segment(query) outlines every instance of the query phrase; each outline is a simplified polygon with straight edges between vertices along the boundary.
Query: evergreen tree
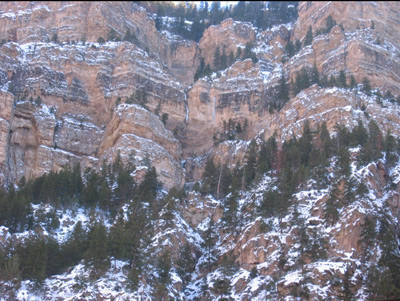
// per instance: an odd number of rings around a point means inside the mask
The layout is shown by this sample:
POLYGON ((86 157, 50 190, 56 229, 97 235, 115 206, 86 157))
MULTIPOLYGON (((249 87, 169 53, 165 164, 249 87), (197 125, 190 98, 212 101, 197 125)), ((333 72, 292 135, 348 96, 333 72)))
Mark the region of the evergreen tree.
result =
POLYGON ((311 83, 314 84, 314 83, 318 85, 320 85, 319 74, 316 64, 314 62, 313 68, 311 74, 311 83))
POLYGON ((89 231, 88 236, 88 247, 84 255, 86 263, 93 265, 96 271, 101 270, 108 267, 109 263, 108 255, 107 250, 107 234, 106 229, 103 223, 96 221, 92 226, 89 231))
POLYGON ((352 275, 351 270, 349 267, 347 267, 344 276, 343 283, 342 287, 343 287, 342 297, 344 301, 352 301, 354 296, 351 289, 352 286, 351 281, 350 279, 352 275))
POLYGON ((329 15, 326 20, 326 24, 325 33, 329 33, 334 26, 336 25, 336 21, 333 19, 331 15, 329 15))
POLYGON ((347 148, 346 147, 342 147, 339 149, 338 156, 338 161, 339 173, 342 175, 346 176, 350 175, 350 155, 347 148))
POLYGON ((356 87, 357 84, 354 76, 352 74, 350 77, 350 82, 349 86, 352 90, 355 86, 356 87))
POLYGON ((83 229, 80 221, 75 224, 72 234, 70 238, 64 246, 62 252, 65 253, 63 257, 67 260, 66 266, 74 265, 78 263, 82 259, 82 255, 86 252, 87 246, 87 233, 83 229))
POLYGON ((122 217, 120 217, 117 222, 113 224, 110 230, 108 238, 108 242, 109 254, 115 258, 119 259, 124 260, 128 259, 130 257, 131 245, 130 237, 129 233, 126 228, 126 224, 122 217))
POLYGON ((200 63, 198 68, 194 76, 194 80, 196 81, 203 76, 204 76, 205 72, 205 62, 203 57, 200 58, 200 63))
POLYGON ((292 41, 289 40, 286 45, 285 48, 285 50, 287 54, 289 57, 289 58, 293 56, 295 53, 295 47, 292 41))
POLYGON ((193 21, 193 23, 191 27, 191 34, 193 38, 194 41, 199 42, 203 34, 205 27, 204 23, 202 22, 197 18, 193 21))
POLYGON ((346 88, 347 86, 346 74, 345 74, 344 70, 341 70, 339 74, 338 82, 340 87, 346 88))
POLYGON ((256 174, 256 170, 257 166, 256 167, 257 159, 256 144, 255 140, 252 140, 246 153, 246 163, 244 167, 244 182, 246 187, 248 187, 252 182, 255 178, 256 174))
POLYGON ((225 48, 223 48, 223 51, 220 57, 220 69, 225 69, 227 66, 227 57, 225 52, 225 48))
POLYGON ((205 169, 203 175, 203 183, 201 188, 201 192, 204 194, 211 193, 211 194, 215 194, 216 192, 218 180, 218 173, 217 169, 214 164, 213 159, 209 158, 206 163, 205 169))
POLYGON ((223 219, 228 225, 233 227, 234 229, 235 227, 237 222, 236 217, 237 219, 236 214, 238 206, 237 200, 239 196, 238 196, 237 192, 233 192, 229 197, 225 199, 225 203, 224 208, 226 208, 224 212, 223 219))
POLYGON ((279 83, 279 92, 278 96, 279 100, 285 103, 289 100, 289 89, 287 84, 286 81, 284 74, 282 72, 281 77, 279 83))
MULTIPOLYGON (((121 169, 117 176, 117 186, 115 190, 115 195, 117 200, 121 202, 128 200, 131 198, 134 190, 134 186, 135 184, 133 179, 130 175, 130 170, 126 169, 122 168, 124 169, 121 169)), ((108 184, 107 187, 108 189, 108 184)))
POLYGON ((60 247, 58 243, 55 239, 51 238, 48 238, 46 242, 47 255, 46 264, 46 275, 47 277, 60 273, 65 265, 64 259, 62 255, 60 247))
POLYGON ((327 163, 327 161, 330 157, 332 153, 333 149, 332 141, 331 140, 330 135, 327 129, 326 123, 325 120, 322 124, 320 131, 321 151, 321 155, 323 163, 327 163))
POLYGON ((190 244, 186 242, 180 252, 180 255, 177 262, 177 271, 179 275, 184 281, 184 283, 188 283, 190 280, 190 274, 194 271, 196 263, 195 259, 193 256, 190 244))
POLYGON ((298 53, 299 52, 301 48, 301 44, 300 40, 296 39, 294 46, 295 50, 295 53, 298 53))
POLYGON ((360 154, 359 159, 360 163, 366 164, 372 161, 374 161, 380 158, 381 156, 381 152, 383 149, 384 144, 383 141, 383 136, 380 130, 375 121, 371 120, 368 125, 369 131, 369 137, 367 142, 363 147, 360 154))
POLYGON ((257 173, 261 175, 270 170, 273 168, 276 168, 276 161, 275 159, 277 155, 277 145, 275 132, 267 141, 267 142, 262 144, 258 155, 257 166, 257 173))
POLYGON ((156 196, 159 183, 158 183, 156 170, 154 167, 150 167, 145 175, 144 179, 140 185, 139 186, 137 192, 137 199, 140 201, 145 201, 149 202, 154 200, 156 196))
POLYGON ((120 38, 117 32, 112 28, 109 32, 107 38, 108 41, 119 41, 120 39, 120 38))
POLYGON ((362 83, 363 87, 363 91, 368 95, 370 96, 371 94, 371 88, 370 83, 368 78, 364 77, 362 83))
POLYGON ((155 20, 155 25, 156 29, 160 32, 162 29, 163 25, 162 18, 161 19, 160 15, 157 15, 156 19, 155 20))
POLYGON ((313 145, 312 144, 312 135, 308 120, 305 121, 303 128, 303 134, 301 138, 299 140, 299 147, 301 159, 301 164, 305 165, 303 166, 307 166, 309 165, 310 155, 312 152, 313 145))
POLYGON ((52 36, 51 41, 55 43, 58 43, 58 37, 57 33, 54 33, 52 36))
POLYGON ((376 236, 376 230, 375 232, 376 224, 376 218, 372 216, 366 216, 365 218, 363 227, 361 231, 360 238, 361 236, 361 241, 365 243, 367 246, 372 244, 373 240, 375 240, 376 236))
POLYGON ((232 65, 235 61, 234 55, 232 51, 231 51, 228 58, 228 65, 232 65))
POLYGON ((304 46, 312 45, 311 44, 313 40, 313 37, 312 28, 310 25, 309 27, 304 40, 304 46))
POLYGON ((354 146, 361 145, 359 146, 363 146, 367 143, 368 139, 368 133, 363 124, 361 120, 358 120, 358 125, 353 129, 352 134, 352 141, 354 142, 354 146))
POLYGON ((266 192, 265 192, 263 196, 263 200, 260 208, 262 213, 265 217, 275 216, 284 211, 285 207, 284 197, 282 194, 275 190, 270 190, 266 192))
POLYGON ((157 266, 158 270, 159 279, 160 283, 165 285, 166 284, 169 282, 169 274, 171 267, 171 260, 170 256, 169 251, 166 251, 159 257, 157 266))
POLYGON ((330 225, 334 225, 338 220, 339 215, 338 211, 339 205, 339 191, 337 186, 334 186, 326 203, 325 210, 324 209, 325 218, 330 225))
POLYGON ((215 226, 212 215, 210 218, 208 227, 204 234, 204 240, 203 246, 206 250, 206 257, 208 270, 210 273, 211 269, 211 262, 213 258, 212 253, 212 249, 214 245, 216 239, 215 226))
POLYGON ((24 245, 18 245, 16 251, 20 260, 20 265, 22 277, 24 279, 29 279, 40 282, 44 280, 46 276, 47 252, 47 248, 44 239, 40 238, 36 235, 28 239, 27 239, 24 245))
POLYGON ((310 86, 310 82, 308 74, 305 68, 303 67, 300 72, 297 73, 294 87, 294 94, 296 95, 301 91, 304 89, 308 88, 310 86))

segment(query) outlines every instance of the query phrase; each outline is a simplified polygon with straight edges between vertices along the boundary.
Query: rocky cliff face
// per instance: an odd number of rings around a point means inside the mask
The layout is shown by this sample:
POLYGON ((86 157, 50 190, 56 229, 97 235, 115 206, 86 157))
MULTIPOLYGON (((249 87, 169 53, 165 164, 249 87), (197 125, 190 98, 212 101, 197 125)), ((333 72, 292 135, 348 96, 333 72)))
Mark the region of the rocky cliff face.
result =
MULTIPOLYGON (((29 178, 70 163, 81 161, 81 165, 96 167, 101 157, 99 150, 104 140, 113 133, 108 130, 108 126, 113 127, 112 119, 116 108, 115 103, 119 97, 123 103, 129 95, 136 95, 145 90, 148 107, 159 114, 168 114, 167 127, 173 129, 185 121, 185 96, 182 85, 178 82, 158 63, 154 62, 146 52, 129 43, 119 43, 115 42, 100 46, 64 46, 42 43, 29 43, 21 47, 13 42, 3 45, 3 71, 6 76, 3 87, 12 93, 4 92, 2 117, 4 132, 2 136, 4 153, 3 172, 12 181, 18 180, 23 176, 29 178)), ((162 125, 154 130, 161 130, 172 135, 160 121, 159 117, 154 117, 162 125)), ((168 188, 182 183, 178 176, 175 181, 167 184, 168 188)), ((174 150, 169 156, 179 161, 179 153, 174 150)), ((147 125, 151 130, 153 125, 150 121, 147 125)), ((127 119, 125 125, 135 121, 127 119)), ((172 164, 180 169, 179 164, 172 164)))
MULTIPOLYGON (((305 67, 309 73, 315 64, 321 76, 337 76, 342 69, 349 80, 351 74, 359 84, 365 77, 383 94, 389 91, 396 96, 400 95, 400 38, 399 34, 400 6, 394 2, 303 2, 299 4, 299 19, 293 24, 280 25, 263 31, 247 23, 228 19, 207 29, 199 43, 184 40, 165 31, 161 33, 156 30, 153 16, 135 3, 49 2, 1 2, 0 7, 0 40, 5 39, 0 48, 0 184, 10 184, 78 163, 83 167, 100 168, 104 161, 111 162, 119 154, 123 161, 136 165, 135 180, 141 180, 150 163, 156 168, 158 177, 166 189, 201 179, 207 157, 230 168, 244 165, 250 140, 266 140, 275 133, 279 145, 294 136, 299 137, 307 120, 314 131, 325 120, 329 132, 335 132, 337 123, 352 129, 360 119, 365 125, 371 120, 375 120, 381 129, 400 137, 400 104, 383 98, 375 91, 369 95, 359 86, 354 88, 310 86, 296 94, 290 90, 288 102, 280 96, 281 79, 293 83, 299 71, 305 67), (194 81, 194 75, 201 58, 213 68, 215 49, 235 54, 238 48, 243 49, 247 43, 253 44, 258 61, 237 58, 229 67, 194 81), (309 26, 313 28, 313 41, 289 58, 285 51, 287 41, 304 40, 309 26), (132 41, 97 43, 99 37, 107 38, 112 29, 122 38, 128 30, 136 36, 132 41), (329 15, 337 22, 329 32, 323 33, 329 15), (58 42, 51 41, 56 33, 58 42)), ((168 289, 172 296, 182 299, 215 299, 219 297, 218 281, 228 281, 234 296, 242 299, 281 299, 290 294, 299 295, 301 286, 308 289, 310 299, 326 299, 331 295, 340 296, 339 284, 348 268, 352 273, 353 290, 361 300, 366 296, 365 274, 375 261, 363 262, 361 234, 367 215, 385 211, 391 223, 399 220, 399 164, 388 171, 383 160, 358 168, 356 160, 360 150, 352 149, 352 176, 357 183, 366 183, 369 192, 339 212, 340 220, 331 226, 324 219, 324 210, 332 187, 320 189, 311 181, 292 197, 293 205, 285 216, 261 218, 258 209, 265 191, 276 188, 277 175, 267 174, 251 189, 241 192, 237 209, 243 219, 234 232, 221 221, 226 203, 192 191, 181 201, 176 200, 172 226, 162 219, 154 225, 155 235, 146 252, 156 258, 164 248, 171 251, 175 263, 181 251, 172 246, 188 243, 197 260, 195 271, 186 284, 175 271, 171 272, 173 283, 168 289), (302 232, 326 240, 327 258, 317 262, 302 254, 298 242, 302 232), (202 239, 211 219, 215 222, 218 239, 213 248, 213 262, 217 268, 209 269, 202 239), (227 280, 223 277, 224 265, 231 256, 238 267, 227 280), (205 282, 211 289, 204 295, 201 289, 205 282), (249 275, 253 268, 257 275, 249 275)), ((50 285, 69 278, 67 274, 45 283, 50 294, 42 298, 52 299, 56 293, 61 295, 76 285, 75 280, 62 288, 50 285)), ((127 279, 123 264, 119 262, 109 274, 117 273, 121 279, 127 279)), ((91 299, 117 297, 97 288, 91 299)), ((143 274, 141 292, 150 297, 152 292, 143 274)), ((335 164, 331 162, 329 176, 333 183, 335 164)), ((78 264, 73 271, 89 278, 78 264)), ((91 288, 74 294, 84 298, 91 288)), ((374 257, 381 251, 380 246, 373 246, 374 257)), ((4 240, 11 237, 4 228, 4 240)), ((139 293, 135 292, 127 298, 137 298, 139 293)))
MULTIPOLYGON (((326 21, 330 15, 337 25, 327 34, 322 34, 315 37, 311 49, 307 50, 308 59, 305 59, 309 65, 316 63, 320 72, 327 75, 343 70, 348 74, 353 74, 359 83, 364 77, 368 77, 373 87, 378 87, 384 91, 389 90, 396 95, 400 92, 397 85, 399 74, 399 37, 397 33, 399 24, 399 6, 394 2, 387 3, 373 2, 354 2, 348 3, 330 2, 324 3, 304 2, 299 5, 299 18, 294 27, 292 39, 303 40, 310 25, 315 35, 318 30, 326 29, 326 21)), ((296 59, 297 63, 301 65, 306 64, 296 59)))
MULTIPOLYGON (((2 174, 13 182, 24 175, 28 178, 64 164, 65 160, 60 163, 31 163, 30 159, 42 162, 50 151, 40 145, 67 152, 60 157, 85 159, 83 164, 97 167, 106 148, 114 146, 115 138, 111 144, 108 135, 118 135, 111 132, 109 122, 115 119, 117 97, 122 102, 131 95, 145 92, 148 109, 160 117, 164 114, 165 128, 174 132, 182 147, 182 156, 174 150, 168 154, 176 161, 166 165, 178 167, 180 160, 217 152, 214 146, 226 139, 228 123, 247 127, 234 138, 250 139, 260 132, 267 138, 276 130, 285 140, 295 127, 300 129, 304 120, 329 114, 329 129, 337 122, 345 122, 349 116, 338 112, 353 112, 361 107, 362 96, 348 96, 344 90, 335 90, 336 95, 310 92, 301 97, 312 98, 311 102, 318 105, 318 109, 300 108, 295 100, 288 103, 280 113, 271 114, 270 105, 279 102, 278 86, 281 76, 294 80, 297 72, 304 67, 310 70, 315 63, 321 75, 337 75, 339 70, 344 70, 348 77, 353 74, 358 82, 368 76, 373 87, 399 95, 397 84, 399 56, 397 52, 399 40, 395 33, 396 22, 397 4, 354 3, 356 9, 350 9, 350 4, 332 2, 326 3, 302 3, 299 7, 299 17, 295 25, 283 25, 261 32, 250 24, 228 19, 218 25, 209 27, 198 44, 156 30, 152 16, 139 6, 128 3, 23 3, 2 3, 0 19, 1 27, 0 37, 13 41, 1 46, 1 82, 4 93, 2 127, 3 162, 2 174), (232 66, 190 85, 201 56, 212 67, 216 48, 236 54, 238 47, 243 49, 246 43, 253 44, 259 61, 253 64, 250 60, 237 60, 232 66), (303 48, 286 62, 281 63, 285 54, 284 47, 288 40, 303 40, 309 25, 313 26, 314 37, 312 45, 303 48), (95 43, 99 37, 107 37, 112 29, 122 38, 128 30, 136 36, 135 44, 124 42, 111 42, 101 45, 95 43), (315 36, 316 31, 325 27, 329 15, 341 26, 334 26, 329 33, 315 36), (28 107, 22 103, 40 95, 43 104, 28 107), (34 117, 42 111, 51 111, 52 117, 34 117), (352 111, 348 111, 345 100, 351 97, 352 111), (61 44, 49 42, 56 33, 61 44), (14 100, 22 102, 11 111, 11 104, 14 100), (294 124, 292 117, 300 121, 294 124), (344 98, 338 103, 335 98, 344 98), (380 44, 375 43, 379 36, 380 44)), ((378 120, 385 127, 397 131, 394 121, 390 124, 383 118, 378 120)), ((383 116, 391 113, 376 106, 373 111, 383 116)), ((183 173, 170 170, 166 173, 183 173)))

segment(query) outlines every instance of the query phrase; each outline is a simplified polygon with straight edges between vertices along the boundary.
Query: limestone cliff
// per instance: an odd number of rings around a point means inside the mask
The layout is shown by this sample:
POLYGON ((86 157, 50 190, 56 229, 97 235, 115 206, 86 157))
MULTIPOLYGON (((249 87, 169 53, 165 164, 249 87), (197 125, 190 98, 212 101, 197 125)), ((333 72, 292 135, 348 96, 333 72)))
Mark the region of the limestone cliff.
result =
MULTIPOLYGON (((9 185, 78 163, 84 168, 100 169, 103 163, 113 161, 119 154, 122 161, 132 163, 137 168, 132 174, 139 183, 151 163, 165 189, 160 195, 174 187, 186 188, 187 196, 168 196, 167 204, 146 204, 142 207, 160 206, 143 253, 151 259, 139 279, 140 289, 129 295, 123 293, 120 284, 128 278, 125 263, 117 260, 104 277, 113 278, 116 294, 89 280, 91 275, 80 265, 45 282, 43 300, 71 296, 93 300, 119 298, 154 297, 153 275, 159 273, 155 261, 167 249, 171 255, 170 284, 165 288, 173 298, 206 300, 229 296, 242 300, 280 300, 290 295, 318 300, 336 296, 341 299, 346 270, 351 272, 351 290, 358 299, 367 299, 366 275, 382 253, 382 247, 377 242, 369 250, 362 236, 369 216, 381 219, 375 228, 386 222, 395 226, 399 219, 400 161, 388 167, 386 156, 362 166, 359 161, 360 147, 350 148, 349 156, 351 179, 358 187, 365 183, 364 194, 354 192, 354 202, 343 205, 337 213, 338 219, 333 225, 326 221, 325 210, 335 184, 344 199, 345 181, 337 172, 337 158, 331 158, 326 167, 327 184, 323 187, 312 177, 287 198, 288 208, 284 213, 266 217, 259 210, 267 192, 277 191, 279 177, 277 169, 261 175, 245 190, 238 191, 234 209, 229 208, 232 193, 220 200, 208 195, 202 195, 193 188, 201 182, 206 161, 211 158, 218 165, 226 164, 231 170, 246 165, 246 153, 252 139, 259 145, 275 134, 279 149, 287 139, 301 136, 304 124, 308 122, 313 132, 325 121, 329 131, 335 135, 337 123, 351 129, 361 121, 365 126, 373 119, 383 131, 400 138, 400 5, 395 2, 300 2, 297 21, 262 30, 249 23, 228 19, 207 28, 198 43, 156 29, 155 16, 135 2, 0 2, 0 113, 0 185, 9 185), (293 89, 297 75, 304 68, 310 76, 315 65, 321 77, 338 76, 342 70, 348 79, 354 75, 356 86, 311 84, 299 91, 293 89), (231 65, 193 81, 201 59, 215 71, 214 56, 217 49, 236 58, 231 65), (191 274, 186 280, 178 271, 183 244, 194 262, 191 274), (313 32, 313 41, 289 57, 286 46, 289 41, 303 43, 310 25, 313 32), (244 50, 247 43, 257 59, 236 57, 237 49, 244 50), (225 215, 228 209, 236 210, 237 224, 230 229, 225 215), (304 236, 319 238, 321 245, 299 245, 304 236), (367 77, 373 89, 367 92, 361 83, 367 77), (284 98, 281 87, 289 84, 291 88, 284 98), (327 19, 337 23, 326 31, 327 19), (214 230, 214 243, 205 242, 214 230), (392 98, 381 96, 389 91, 393 94, 392 98), (80 282, 91 283, 86 287, 79 287, 80 282), (72 279, 68 272, 80 275, 72 279), (315 261, 310 254, 318 251, 315 261), (223 291, 228 286, 232 292, 223 291)), ((87 227, 91 221, 88 212, 68 213, 53 210, 62 222, 56 236, 68 236, 78 219, 87 227)), ((0 225, 0 245, 23 238, 24 234, 10 233, 7 227, 0 225)), ((9 284, 0 287, 0 292, 18 290, 27 292, 29 287, 14 288, 9 284)), ((121 206, 121 218, 128 214, 131 206, 127 203, 121 206)), ((33 204, 34 216, 38 215, 40 205, 33 204)), ((111 217, 107 226, 117 223, 111 217)), ((25 299, 22 292, 14 299, 25 299)))

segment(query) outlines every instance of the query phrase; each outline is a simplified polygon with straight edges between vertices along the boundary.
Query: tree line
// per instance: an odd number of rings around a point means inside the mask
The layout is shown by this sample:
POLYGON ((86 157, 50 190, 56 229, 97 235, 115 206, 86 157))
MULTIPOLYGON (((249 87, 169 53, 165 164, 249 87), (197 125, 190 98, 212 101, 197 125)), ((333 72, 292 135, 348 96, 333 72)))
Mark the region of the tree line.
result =
POLYGON ((162 17, 166 16, 176 18, 170 30, 174 33, 181 35, 183 38, 193 40, 198 42, 202 36, 205 29, 212 25, 218 24, 225 19, 230 18, 239 21, 250 22, 258 28, 265 29, 277 24, 282 24, 295 21, 297 18, 297 1, 287 2, 278 1, 269 3, 267 8, 265 2, 238 1, 237 5, 221 7, 220 1, 213 1, 210 7, 207 1, 202 1, 198 7, 195 5, 186 5, 183 3, 177 6, 160 3, 151 4, 143 2, 141 4, 156 14, 155 24, 157 29, 161 31, 165 28, 162 17), (190 21, 190 25, 184 21, 190 21))

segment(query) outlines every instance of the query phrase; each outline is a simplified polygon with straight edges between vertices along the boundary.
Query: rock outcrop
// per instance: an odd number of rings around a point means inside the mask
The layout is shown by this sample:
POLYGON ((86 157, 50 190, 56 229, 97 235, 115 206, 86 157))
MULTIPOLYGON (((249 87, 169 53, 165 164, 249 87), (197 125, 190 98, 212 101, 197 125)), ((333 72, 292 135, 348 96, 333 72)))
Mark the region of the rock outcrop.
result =
POLYGON ((385 3, 379 2, 354 2, 344 3, 333 1, 331 2, 302 2, 299 6, 299 17, 294 27, 292 40, 298 39, 303 40, 309 27, 312 27, 314 38, 311 49, 307 47, 302 51, 304 59, 292 58, 293 64, 311 66, 315 63, 320 73, 329 76, 333 74, 337 75, 339 70, 344 70, 348 76, 354 75, 358 83, 366 76, 370 81, 372 86, 385 91, 389 90, 396 95, 400 94, 397 82, 400 75, 400 37, 397 29, 399 25, 400 14, 399 5, 394 2, 385 3), (338 24, 331 29, 329 33, 316 35, 317 31, 324 31, 326 27, 326 22, 329 16, 338 24))
POLYGON ((232 19, 226 19, 218 25, 211 26, 206 29, 199 43, 201 54, 204 59, 205 65, 209 64, 211 68, 214 67, 214 55, 218 47, 221 55, 224 53, 229 56, 231 52, 233 56, 236 56, 238 47, 243 51, 247 43, 254 43, 256 38, 255 29, 250 23, 237 22, 232 19))
MULTIPOLYGON (((181 84, 163 67, 144 51, 133 44, 125 42, 113 42, 102 46, 63 46, 53 43, 28 43, 21 47, 15 43, 9 43, 1 47, 2 61, 1 70, 5 76, 2 88, 11 92, 2 92, 1 139, 2 147, 1 168, 3 181, 17 181, 24 176, 28 179, 61 167, 66 164, 74 164, 80 162, 82 167, 98 167, 101 163, 99 149, 107 139, 107 135, 115 135, 107 127, 116 112, 115 102, 125 102, 128 97, 132 101, 139 102, 139 95, 144 95, 148 110, 156 112, 159 117, 149 112, 163 130, 162 134, 168 133, 160 119, 162 115, 166 116, 166 127, 172 130, 183 125, 186 117, 185 93, 181 84)), ((171 154, 164 150, 162 173, 174 175, 173 179, 165 182, 167 188, 177 185, 182 185, 182 171, 180 163, 179 141, 174 141, 174 148, 170 148, 171 154)), ((152 157, 152 149, 150 145, 143 154, 152 157)), ((133 145, 123 149, 128 152, 138 147, 133 145)), ((151 133, 154 122, 145 125, 151 133)), ((140 133, 135 133, 140 137, 147 131, 142 128, 140 133)), ((168 135, 164 139, 171 139, 168 135)))

